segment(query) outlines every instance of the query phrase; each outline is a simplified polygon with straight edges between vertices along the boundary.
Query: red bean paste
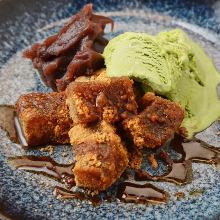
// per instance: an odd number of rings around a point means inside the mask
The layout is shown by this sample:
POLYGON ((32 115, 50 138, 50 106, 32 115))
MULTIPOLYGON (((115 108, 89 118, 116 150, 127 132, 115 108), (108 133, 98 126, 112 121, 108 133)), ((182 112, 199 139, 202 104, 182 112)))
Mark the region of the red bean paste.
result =
POLYGON ((93 14, 92 4, 87 4, 82 8, 80 12, 72 16, 68 22, 62 27, 58 34, 49 37, 41 43, 36 43, 29 49, 24 52, 24 57, 31 59, 35 68, 39 71, 42 79, 47 86, 59 91, 63 91, 69 83, 79 76, 84 75, 92 75, 94 71, 103 67, 104 63, 103 56, 99 53, 102 53, 104 48, 109 41, 103 37, 104 31, 106 24, 111 24, 113 30, 113 22, 110 18, 93 14))

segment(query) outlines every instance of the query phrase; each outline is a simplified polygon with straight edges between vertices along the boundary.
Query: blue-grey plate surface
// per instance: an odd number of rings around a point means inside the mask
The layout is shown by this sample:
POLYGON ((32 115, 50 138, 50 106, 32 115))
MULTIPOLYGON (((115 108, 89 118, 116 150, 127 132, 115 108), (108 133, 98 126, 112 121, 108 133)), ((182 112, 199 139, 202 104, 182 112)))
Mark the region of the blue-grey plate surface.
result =
MULTIPOLYGON (((4 131, 0 130, 0 211, 13 219, 98 219, 197 219, 220 219, 220 171, 211 165, 201 164, 193 164, 193 182, 185 186, 177 186, 171 183, 154 183, 154 185, 159 186, 163 189, 170 192, 170 199, 167 205, 148 205, 126 204, 116 201, 109 203, 103 203, 97 207, 92 206, 89 202, 72 200, 60 201, 52 195, 53 187, 60 184, 46 177, 19 170, 14 170, 7 164, 7 157, 17 155, 29 154, 40 155, 50 155, 48 151, 33 150, 26 152, 19 146, 11 142, 4 131), (185 193, 185 198, 177 200, 175 193, 180 191, 185 193), (190 192, 198 190, 204 192, 196 195, 190 192)), ((40 81, 30 62, 22 58, 22 50, 37 41, 41 40, 52 33, 56 32, 66 19, 79 10, 87 1, 83 0, 38 0, 0 0, 0 104, 13 104, 20 95, 32 91, 49 91, 40 81)), ((115 22, 115 30, 113 34, 107 29, 107 37, 111 37, 125 31, 136 31, 154 33, 171 28, 179 27, 188 32, 190 36, 202 45, 213 59, 217 68, 220 69, 220 1, 208 0, 185 0, 127 0, 113 1, 94 0, 94 9, 98 12, 112 17, 115 22)), ((211 127, 196 136, 215 146, 220 148, 220 137, 215 134, 220 130, 220 124, 216 121, 211 127)), ((64 147, 55 147, 52 155, 58 162, 69 163, 74 159, 69 145, 64 147), (67 157, 62 153, 67 151, 67 157)))

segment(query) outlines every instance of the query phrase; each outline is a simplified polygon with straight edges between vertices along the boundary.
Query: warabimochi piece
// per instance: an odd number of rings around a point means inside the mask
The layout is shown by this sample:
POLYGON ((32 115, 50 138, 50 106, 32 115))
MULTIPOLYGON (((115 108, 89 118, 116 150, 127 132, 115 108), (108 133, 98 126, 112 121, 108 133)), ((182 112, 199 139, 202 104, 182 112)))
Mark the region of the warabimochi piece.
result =
POLYGON ((124 171, 128 165, 128 156, 127 151, 122 142, 120 138, 115 132, 115 128, 111 125, 106 122, 102 121, 102 122, 90 127, 84 127, 83 125, 79 124, 73 127, 69 132, 70 140, 74 150, 76 163, 73 170, 75 177, 76 185, 82 187, 89 188, 87 189, 102 191, 106 189, 112 185, 121 175, 124 171))
POLYGON ((184 116, 184 112, 180 105, 178 104, 154 95, 153 93, 146 93, 141 100, 142 106, 145 109, 139 114, 131 117, 123 121, 123 127, 136 146, 139 148, 145 147, 149 148, 153 148, 161 146, 167 142, 178 130, 183 120, 184 116))
POLYGON ((74 122, 75 123, 80 123, 87 124, 103 120, 112 123, 119 121, 129 116, 137 113, 137 106, 133 89, 133 81, 126 77, 114 78, 104 78, 101 80, 97 80, 86 82, 73 82, 68 86, 66 90, 67 98, 67 103, 69 107, 70 111, 70 115, 74 122))
POLYGON ((69 139, 68 132, 72 125, 72 121, 69 115, 69 111, 67 106, 65 102, 66 100, 66 96, 64 92, 59 93, 54 92, 50 93, 32 93, 20 96, 15 105, 18 118, 25 138, 27 142, 28 146, 35 146, 47 144, 65 144, 69 143, 69 139))

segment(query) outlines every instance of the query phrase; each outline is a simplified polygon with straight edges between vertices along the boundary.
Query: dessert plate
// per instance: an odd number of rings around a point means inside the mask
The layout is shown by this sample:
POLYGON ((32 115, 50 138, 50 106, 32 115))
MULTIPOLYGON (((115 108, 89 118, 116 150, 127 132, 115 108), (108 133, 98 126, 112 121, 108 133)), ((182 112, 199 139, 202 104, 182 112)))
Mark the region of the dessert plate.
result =
MULTIPOLYGON (((211 165, 193 163, 193 183, 183 186, 178 186, 172 183, 152 183, 156 186, 169 192, 170 196, 168 204, 162 205, 122 203, 116 199, 111 202, 104 202, 97 206, 93 206, 89 201, 69 200, 60 200, 53 196, 53 188, 61 184, 47 177, 11 168, 7 161, 8 157, 19 155, 40 155, 49 156, 61 163, 71 163, 74 157, 70 146, 62 146, 50 147, 25 151, 18 145, 11 142, 4 130, 0 129, 0 219, 86 219, 167 219, 218 219, 220 215, 219 203, 220 199, 220 171, 211 165), (177 196, 179 192, 185 195, 181 199, 177 196)), ((46 1, 42 0, 35 1, 31 0, 0 0, 0 105, 13 105, 18 97, 22 94, 33 91, 51 91, 43 85, 29 61, 25 60, 22 56, 22 50, 37 41, 41 40, 55 32, 61 27, 68 17, 77 12, 88 1, 50 0, 46 1)), ((113 33, 108 28, 106 35, 109 39, 118 34, 126 31, 147 32, 152 34, 172 28, 183 28, 196 41, 201 44, 213 59, 216 66, 220 71, 220 1, 159 0, 152 1, 142 0, 123 0, 119 1, 111 0, 106 1, 94 0, 94 10, 98 13, 112 17, 115 22, 115 28, 113 33)), ((220 147, 220 138, 217 134, 220 129, 220 122, 215 122, 212 126, 197 135, 199 139, 215 147, 220 147)), ((109 194, 115 190, 109 190, 109 194)))

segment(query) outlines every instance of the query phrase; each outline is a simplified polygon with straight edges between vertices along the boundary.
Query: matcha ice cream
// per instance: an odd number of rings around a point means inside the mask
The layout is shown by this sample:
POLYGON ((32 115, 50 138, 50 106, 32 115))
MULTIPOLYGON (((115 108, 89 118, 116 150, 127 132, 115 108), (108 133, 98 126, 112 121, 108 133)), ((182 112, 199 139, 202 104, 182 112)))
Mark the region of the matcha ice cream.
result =
POLYGON ((143 86, 146 91, 152 90, 156 93, 164 96, 171 100, 179 103, 185 110, 185 117, 182 126, 186 128, 188 133, 189 139, 195 133, 200 131, 206 128, 220 116, 220 101, 217 94, 217 86, 220 82, 220 75, 216 70, 211 60, 200 46, 188 38, 186 33, 179 29, 169 31, 160 33, 156 36, 152 36, 144 33, 133 33, 131 32, 125 33, 111 40, 104 51, 104 56, 107 69, 107 75, 111 77, 114 76, 128 76, 138 81, 142 82, 143 86))

